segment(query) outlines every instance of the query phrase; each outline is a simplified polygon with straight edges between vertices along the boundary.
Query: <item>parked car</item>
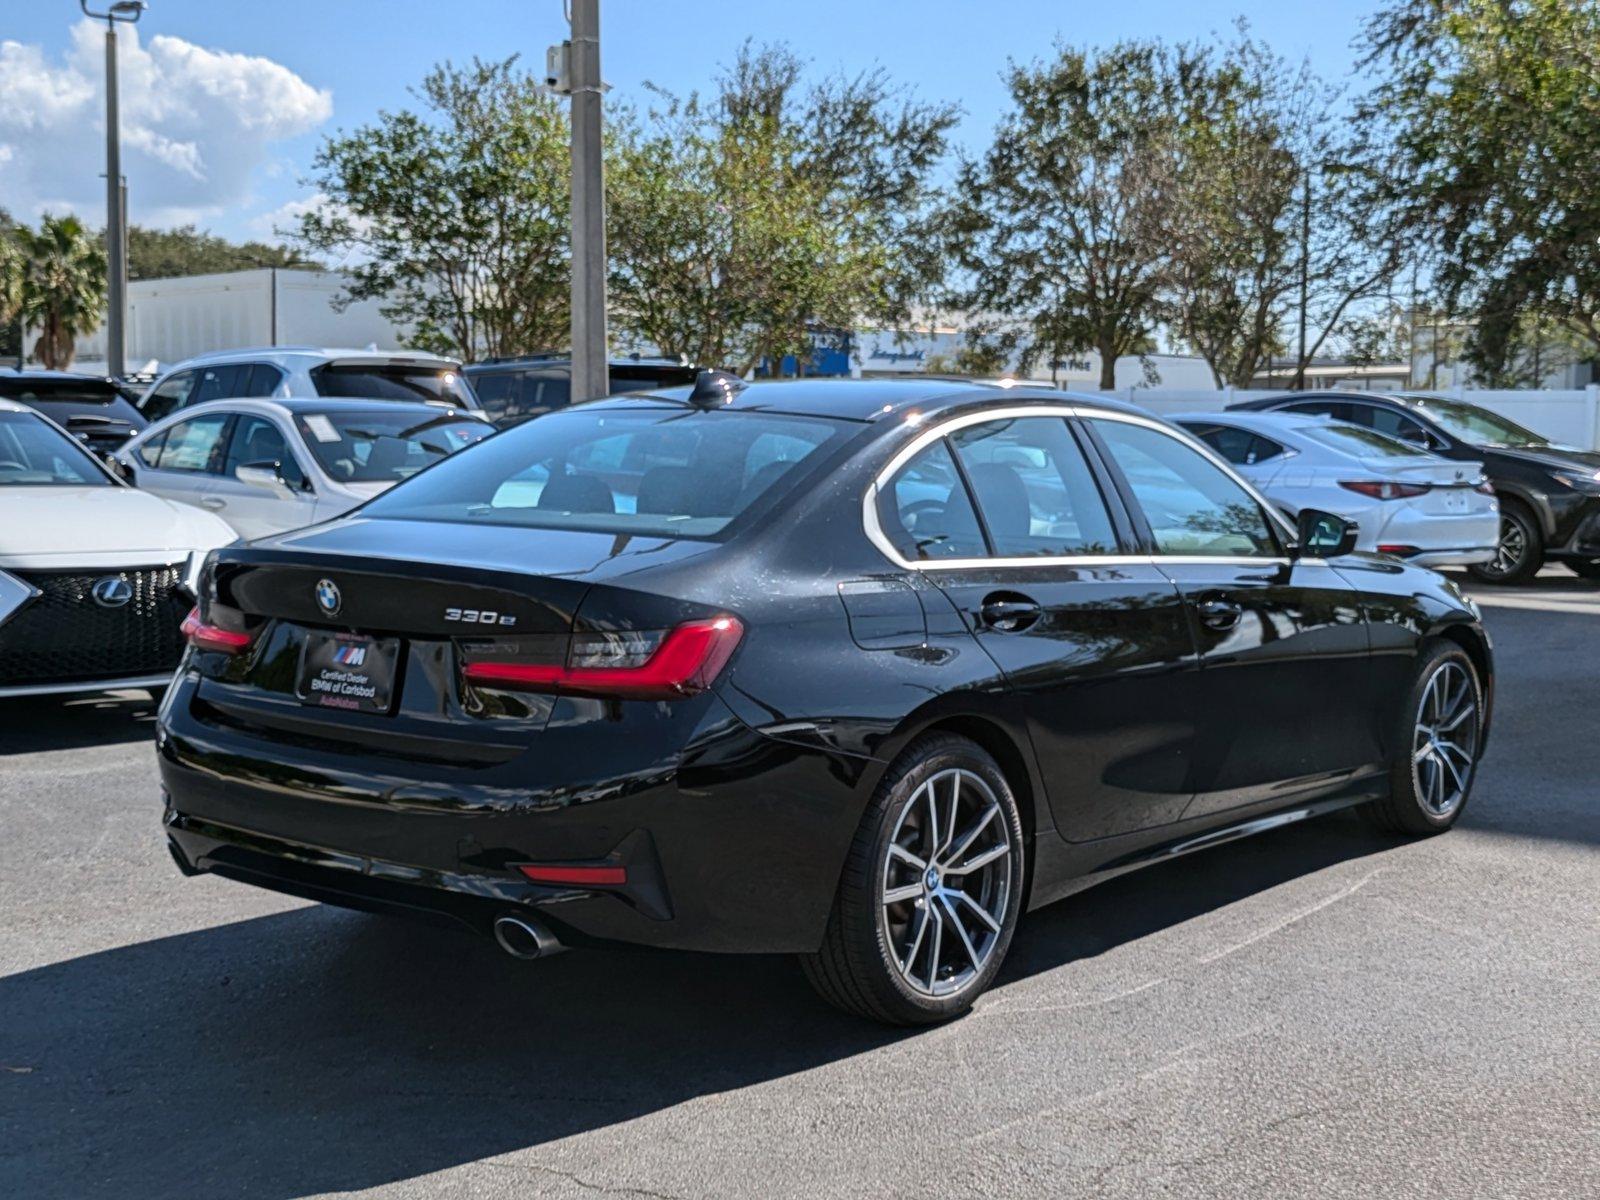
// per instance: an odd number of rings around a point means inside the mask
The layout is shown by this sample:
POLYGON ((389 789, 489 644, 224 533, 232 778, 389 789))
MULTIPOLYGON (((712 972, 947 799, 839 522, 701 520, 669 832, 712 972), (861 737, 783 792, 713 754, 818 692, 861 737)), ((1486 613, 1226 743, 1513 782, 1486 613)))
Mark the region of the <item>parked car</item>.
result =
POLYGON ((1492 562, 1497 552, 1500 522, 1498 504, 1478 462, 1442 458, 1374 430, 1321 417, 1279 412, 1176 415, 1173 421, 1205 442, 1293 520, 1305 506, 1336 513, 1358 527, 1357 549, 1394 555, 1428 567, 1492 562))
POLYGON ((19 371, 0 370, 0 398, 22 404, 49 417, 96 453, 105 457, 147 425, 148 421, 122 394, 114 381, 106 377, 40 370, 19 371))
POLYGON ((475 411, 479 406, 458 362, 427 353, 292 347, 268 347, 224 351, 198 356, 175 365, 158 378, 145 394, 139 408, 150 421, 159 420, 180 409, 218 399, 334 396, 433 403, 475 411))
POLYGON ((424 403, 331 398, 324 399, 218 400, 189 408, 154 425, 118 452, 114 460, 126 479, 145 491, 216 512, 245 539, 295 529, 337 516, 453 452, 493 434, 493 426, 476 414, 424 403))
MULTIPOLYGON (((485 412, 503 429, 571 403, 571 357, 564 355, 532 355, 510 358, 493 358, 465 368, 485 412)), ((632 357, 611 359, 608 369, 610 394, 615 395, 693 384, 698 370, 677 359, 632 357)))
POLYGON ((179 626, 191 604, 200 555, 235 538, 233 532, 214 516, 127 487, 65 430, 22 404, 0 399, 0 697, 167 685, 185 647, 179 626))
POLYGON ((1500 502, 1501 536, 1495 559, 1468 568, 1475 577, 1490 583, 1515 583, 1534 576, 1547 559, 1559 560, 1584 577, 1600 579, 1600 452, 1559 445, 1485 408, 1451 399, 1417 394, 1289 393, 1232 405, 1228 411, 1284 411, 1324 415, 1377 430, 1453 460, 1481 461, 1500 502))
POLYGON ((809 381, 753 386, 708 371, 694 387, 574 405, 470 447, 332 523, 219 551, 207 564, 183 670, 157 730, 166 829, 179 866, 353 907, 455 917, 524 958, 567 944, 621 942, 682 949, 797 953, 817 990, 843 1009, 894 1023, 936 1022, 965 1010, 996 976, 1022 912, 1131 868, 1355 804, 1384 826, 1420 835, 1449 829, 1465 805, 1488 730, 1493 682, 1489 644, 1472 605, 1440 574, 1351 550, 1354 535, 1339 517, 1304 509, 1296 528, 1193 438, 1118 402, 1053 392, 912 381, 809 381))

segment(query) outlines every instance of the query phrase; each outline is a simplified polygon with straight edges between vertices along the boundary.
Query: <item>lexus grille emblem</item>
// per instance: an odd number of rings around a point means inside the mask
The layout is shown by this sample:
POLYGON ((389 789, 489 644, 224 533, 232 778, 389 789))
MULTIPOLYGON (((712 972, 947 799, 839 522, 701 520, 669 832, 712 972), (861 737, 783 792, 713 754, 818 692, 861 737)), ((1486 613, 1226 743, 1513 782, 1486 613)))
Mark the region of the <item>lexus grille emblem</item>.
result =
POLYGON ((128 580, 120 576, 108 576, 98 580, 92 585, 91 592, 92 597, 99 606, 106 608, 117 608, 126 605, 134 597, 134 588, 128 580))
POLYGON ((325 578, 318 581, 315 588, 315 594, 317 603, 322 612, 330 617, 338 614, 342 602, 339 587, 331 580, 325 578))

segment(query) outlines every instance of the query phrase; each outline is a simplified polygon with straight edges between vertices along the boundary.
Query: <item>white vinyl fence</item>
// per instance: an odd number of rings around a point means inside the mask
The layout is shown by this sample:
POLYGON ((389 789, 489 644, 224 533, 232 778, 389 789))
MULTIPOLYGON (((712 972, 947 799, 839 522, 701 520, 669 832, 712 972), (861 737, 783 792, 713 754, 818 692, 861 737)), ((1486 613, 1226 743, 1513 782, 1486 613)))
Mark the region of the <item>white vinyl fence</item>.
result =
MULTIPOLYGON (((1556 442, 1588 449, 1600 449, 1600 384, 1592 384, 1581 390, 1495 390, 1455 389, 1436 393, 1480 406, 1500 414, 1556 442)), ((1187 412, 1219 411, 1235 403, 1271 394, 1263 391, 1142 388, 1117 389, 1114 395, 1163 416, 1187 412)))

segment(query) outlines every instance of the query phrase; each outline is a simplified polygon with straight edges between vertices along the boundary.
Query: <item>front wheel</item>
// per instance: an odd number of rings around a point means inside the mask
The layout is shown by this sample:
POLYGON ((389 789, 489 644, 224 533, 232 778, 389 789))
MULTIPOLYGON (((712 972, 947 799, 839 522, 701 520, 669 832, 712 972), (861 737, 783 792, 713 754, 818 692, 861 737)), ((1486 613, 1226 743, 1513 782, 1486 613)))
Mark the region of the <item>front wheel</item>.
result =
POLYGON ((1465 808, 1475 776, 1483 734, 1483 688, 1471 659, 1457 644, 1435 643, 1421 656, 1411 689, 1401 711, 1395 737, 1396 753, 1391 767, 1389 796, 1362 807, 1365 815, 1379 827, 1392 832, 1427 835, 1450 829, 1465 808))
POLYGON ((1497 584, 1510 584, 1522 582, 1536 574, 1543 565, 1544 553, 1543 539, 1537 523, 1532 514, 1517 503, 1506 499, 1501 505, 1501 530, 1495 558, 1490 562, 1468 566, 1468 572, 1481 581, 1497 584))
POLYGON ((962 1014, 992 982, 1007 951, 1022 907, 1023 843, 1018 808, 1010 786, 993 758, 974 742, 952 735, 931 735, 908 747, 878 786, 852 844, 820 951, 800 959, 807 980, 828 1002, 855 1015, 899 1025, 931 1024, 962 1014))

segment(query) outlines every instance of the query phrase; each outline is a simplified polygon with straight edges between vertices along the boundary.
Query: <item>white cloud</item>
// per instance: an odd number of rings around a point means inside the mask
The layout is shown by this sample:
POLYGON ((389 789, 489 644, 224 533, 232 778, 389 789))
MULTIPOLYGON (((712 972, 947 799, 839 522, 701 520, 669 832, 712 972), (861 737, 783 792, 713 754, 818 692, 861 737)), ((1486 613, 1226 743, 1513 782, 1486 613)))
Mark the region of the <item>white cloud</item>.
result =
MULTIPOLYGON (((119 64, 123 165, 130 189, 130 219, 138 223, 164 225, 216 217, 249 202, 252 171, 273 160, 272 143, 313 130, 332 115, 331 93, 314 87, 282 65, 265 58, 204 48, 164 34, 142 43, 135 29, 121 28, 119 64)), ((85 19, 72 28, 72 45, 59 61, 51 61, 38 46, 0 40, 0 144, 10 149, 0 176, 0 204, 22 218, 70 207, 98 226, 104 216, 103 29, 85 19)))

